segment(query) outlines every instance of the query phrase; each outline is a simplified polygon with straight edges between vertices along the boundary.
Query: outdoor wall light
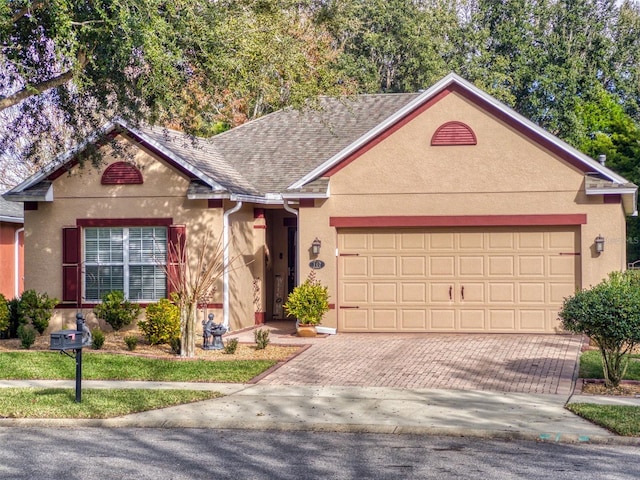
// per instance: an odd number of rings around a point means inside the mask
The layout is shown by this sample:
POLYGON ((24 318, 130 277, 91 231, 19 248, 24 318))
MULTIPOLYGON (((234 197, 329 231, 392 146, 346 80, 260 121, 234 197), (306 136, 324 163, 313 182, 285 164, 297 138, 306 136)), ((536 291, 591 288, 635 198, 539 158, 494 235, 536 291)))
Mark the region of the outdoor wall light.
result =
POLYGON ((313 255, 318 255, 320 252, 321 245, 321 241, 316 237, 313 241, 311 245, 311 251, 313 255))
POLYGON ((598 235, 595 239, 595 250, 598 254, 603 252, 604 251, 605 239, 600 235, 598 235))

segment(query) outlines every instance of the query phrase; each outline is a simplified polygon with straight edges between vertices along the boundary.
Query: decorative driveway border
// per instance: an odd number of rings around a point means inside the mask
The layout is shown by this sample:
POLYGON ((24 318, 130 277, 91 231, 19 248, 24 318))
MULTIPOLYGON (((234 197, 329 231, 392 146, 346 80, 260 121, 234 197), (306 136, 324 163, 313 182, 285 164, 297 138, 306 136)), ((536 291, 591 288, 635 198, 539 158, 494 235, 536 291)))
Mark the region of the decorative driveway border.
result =
POLYGON ((583 341, 581 336, 564 335, 478 334, 388 334, 384 333, 356 334, 342 333, 315 343, 308 349, 258 382, 263 385, 313 385, 387 387, 412 389, 425 388, 493 391, 568 395, 572 392, 577 360, 583 341))

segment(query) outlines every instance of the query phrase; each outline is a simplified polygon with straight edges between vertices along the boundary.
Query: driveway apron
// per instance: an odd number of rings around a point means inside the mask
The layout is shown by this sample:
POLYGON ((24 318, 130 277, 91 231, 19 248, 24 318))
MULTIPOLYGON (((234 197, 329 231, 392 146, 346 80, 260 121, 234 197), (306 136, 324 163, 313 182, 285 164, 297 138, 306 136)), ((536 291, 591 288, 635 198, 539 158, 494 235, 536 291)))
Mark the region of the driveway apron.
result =
POLYGON ((412 389, 425 388, 493 391, 568 395, 572 391, 578 356, 582 345, 582 337, 569 335, 405 334, 341 334, 314 341, 311 347, 258 382, 265 385, 303 385, 389 387, 412 389))

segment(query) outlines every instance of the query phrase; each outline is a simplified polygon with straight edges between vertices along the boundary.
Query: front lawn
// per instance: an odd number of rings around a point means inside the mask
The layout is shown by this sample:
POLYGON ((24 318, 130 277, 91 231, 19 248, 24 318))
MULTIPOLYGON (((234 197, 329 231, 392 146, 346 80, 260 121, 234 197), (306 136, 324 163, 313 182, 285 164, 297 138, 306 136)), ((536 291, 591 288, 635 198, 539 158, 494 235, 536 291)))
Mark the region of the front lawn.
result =
MULTIPOLYGON (((599 350, 590 350, 583 352, 580 358, 580 378, 593 379, 600 379, 604 378, 602 364, 601 355, 599 350)), ((629 366, 624 378, 626 380, 640 380, 640 354, 631 354, 630 359, 629 366)))
POLYGON ((82 389, 82 403, 75 403, 75 391, 71 389, 47 389, 5 388, 0 390, 0 418, 64 418, 99 419, 125 415, 182 404, 196 402, 221 397, 221 393, 208 391, 178 390, 107 389, 82 389))
POLYGON ((610 405, 606 405, 582 403, 567 404, 567 409, 576 414, 619 435, 628 436, 640 436, 640 407, 634 406, 610 405))
MULTIPOLYGON (((276 360, 243 360, 223 361, 158 359, 114 354, 83 352, 82 378, 86 380, 123 380, 201 382, 245 383, 274 365, 276 360)), ((7 351, 0 353, 0 379, 22 379, 26 380, 43 379, 75 379, 75 360, 56 352, 24 351, 7 351)))

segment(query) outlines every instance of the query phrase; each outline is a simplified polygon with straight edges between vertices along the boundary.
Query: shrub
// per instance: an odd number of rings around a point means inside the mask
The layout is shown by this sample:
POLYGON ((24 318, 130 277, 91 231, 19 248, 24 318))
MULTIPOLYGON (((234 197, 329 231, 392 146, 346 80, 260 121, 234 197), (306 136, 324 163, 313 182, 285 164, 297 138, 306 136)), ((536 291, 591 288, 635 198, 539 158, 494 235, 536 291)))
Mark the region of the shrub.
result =
POLYGON ((8 336, 8 331, 10 323, 10 313, 9 304, 5 297, 0 292, 0 338, 7 334, 8 336))
POLYGON ((559 315, 566 330, 576 333, 587 335, 599 348, 602 356, 605 383, 609 388, 618 386, 626 371, 628 364, 628 354, 640 341, 640 271, 627 271, 623 272, 612 272, 607 279, 590 289, 577 292, 574 296, 565 299, 559 315))
POLYGON ((152 345, 169 343, 172 338, 180 336, 180 312, 179 307, 166 299, 160 299, 157 303, 149 305, 146 309, 145 315, 146 319, 138 322, 138 326, 147 340, 152 345))
POLYGON ((18 336, 21 341, 21 346, 25 349, 29 349, 34 344, 36 337, 36 330, 32 326, 28 325, 19 325, 17 332, 18 336))
POLYGON ((104 344, 105 340, 105 336, 104 333, 98 328, 96 328, 91 331, 92 335, 92 348, 96 350, 98 350, 102 348, 104 344))
POLYGON ((17 338, 17 334, 18 328, 20 324, 20 317, 18 311, 19 298, 14 298, 8 301, 8 305, 10 316, 9 320, 8 337, 11 338, 17 338))
POLYGON ((170 339, 169 344, 173 353, 177 354, 175 355, 180 355, 181 351, 181 339, 179 336, 175 336, 170 339))
POLYGON ((17 311, 19 323, 24 325, 30 322, 40 335, 47 329, 54 307, 59 303, 58 299, 49 297, 47 293, 40 294, 34 290, 25 290, 17 304, 17 311))
POLYGON ((138 341, 138 338, 135 336, 125 336, 124 339, 125 344, 126 344, 129 351, 132 351, 136 349, 138 341))
POLYGON ((141 309, 139 305, 130 302, 124 298, 124 292, 114 290, 102 296, 102 302, 95 307, 93 311, 96 316, 106 322, 116 331, 131 324, 135 320, 139 314, 141 309))
POLYGON ((258 350, 265 349, 270 342, 269 337, 269 333, 270 333, 268 329, 259 329, 254 331, 254 339, 256 343, 256 349, 258 350))
POLYGON ((302 284, 294 288, 283 307, 287 314, 297 318, 300 324, 312 325, 316 325, 320 323, 325 313, 329 310, 328 295, 328 291, 327 287, 323 286, 315 278, 312 272, 308 279, 302 284))
POLYGON ((224 352, 227 354, 234 354, 236 351, 239 342, 237 338, 232 338, 227 340, 226 344, 224 346, 224 352))

